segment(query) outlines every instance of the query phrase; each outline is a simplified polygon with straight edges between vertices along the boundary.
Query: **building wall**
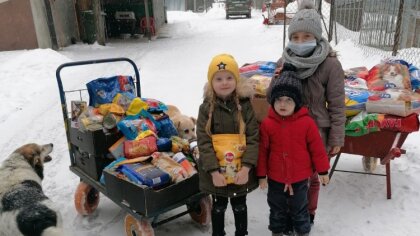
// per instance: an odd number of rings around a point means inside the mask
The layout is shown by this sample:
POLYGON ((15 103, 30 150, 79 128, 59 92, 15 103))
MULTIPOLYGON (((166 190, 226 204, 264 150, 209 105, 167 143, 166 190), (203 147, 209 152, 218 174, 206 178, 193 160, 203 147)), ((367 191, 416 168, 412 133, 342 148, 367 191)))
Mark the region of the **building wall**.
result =
POLYGON ((164 1, 160 0, 153 0, 153 12, 155 23, 155 27, 157 32, 161 26, 162 27, 165 23, 165 10, 164 1))
POLYGON ((32 16, 31 5, 29 0, 3 0, 0 4, 0 51, 11 50, 26 49, 30 49, 37 48, 38 46, 34 23, 33 24, 32 16))
POLYGON ((165 0, 165 4, 167 8, 168 11, 185 11, 186 9, 186 0, 165 0))
POLYGON ((62 0, 58 1, 50 1, 51 7, 54 20, 54 23, 58 44, 59 47, 64 47, 70 45, 74 41, 80 39, 77 22, 76 12, 74 2, 73 0, 62 0))
POLYGON ((33 18, 33 22, 35 29, 38 45, 37 43, 37 47, 42 48, 51 48, 52 44, 49 30, 47 21, 46 12, 44 1, 36 0, 31 0, 31 9, 33 18))

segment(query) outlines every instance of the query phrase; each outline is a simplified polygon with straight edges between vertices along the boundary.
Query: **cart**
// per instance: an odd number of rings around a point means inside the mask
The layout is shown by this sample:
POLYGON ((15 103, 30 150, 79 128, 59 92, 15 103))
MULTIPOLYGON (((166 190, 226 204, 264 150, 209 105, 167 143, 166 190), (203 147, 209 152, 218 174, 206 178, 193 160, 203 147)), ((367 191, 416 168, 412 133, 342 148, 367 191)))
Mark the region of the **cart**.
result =
POLYGON ((99 204, 100 192, 126 211, 125 224, 126 235, 147 236, 154 235, 153 228, 184 215, 189 214, 193 220, 203 225, 207 225, 210 221, 211 199, 208 195, 200 192, 198 186, 198 173, 185 180, 168 186, 162 189, 156 190, 144 186, 140 186, 117 177, 109 171, 102 169, 113 161, 109 157, 108 148, 122 136, 119 132, 106 134, 101 130, 83 132, 71 126, 66 98, 69 93, 78 93, 83 101, 82 93, 87 93, 87 89, 64 90, 61 75, 62 70, 70 67, 106 63, 129 63, 133 68, 135 76, 135 91, 137 96, 141 97, 139 72, 134 62, 127 58, 113 58, 109 59, 92 60, 66 63, 59 66, 56 71, 56 75, 59 91, 70 157, 70 170, 80 178, 80 182, 75 193, 74 202, 77 212, 82 215, 89 215, 93 213, 99 204), (159 215, 184 205, 188 206, 187 210, 164 219, 159 219, 159 215), (103 172, 105 185, 99 181, 103 172))
POLYGON ((356 137, 348 136, 345 137, 345 142, 344 146, 338 154, 335 159, 329 175, 330 179, 335 171, 362 174, 382 176, 386 176, 386 193, 387 199, 391 199, 391 178, 390 163, 394 158, 399 157, 407 152, 401 148, 409 133, 386 130, 382 130, 380 131, 371 133, 361 136, 356 137), (386 170, 386 174, 379 174, 375 173, 341 170, 337 170, 336 167, 342 153, 360 155, 364 158, 379 158, 382 165, 385 165, 386 170))
POLYGON ((289 2, 288 1, 280 0, 275 0, 273 1, 269 1, 263 2, 262 10, 263 14, 262 14, 264 21, 263 19, 263 24, 268 25, 287 25, 291 19, 286 13, 286 8, 289 2), (267 12, 266 14, 265 16, 265 12, 267 12))

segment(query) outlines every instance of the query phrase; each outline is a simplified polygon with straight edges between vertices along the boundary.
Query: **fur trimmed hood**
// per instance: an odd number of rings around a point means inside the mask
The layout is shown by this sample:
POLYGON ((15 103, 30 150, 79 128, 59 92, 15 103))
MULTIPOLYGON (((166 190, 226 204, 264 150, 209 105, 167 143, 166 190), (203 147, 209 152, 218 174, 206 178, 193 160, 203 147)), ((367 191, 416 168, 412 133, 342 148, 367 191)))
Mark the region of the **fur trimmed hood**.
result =
MULTIPOLYGON (((250 98, 252 98, 253 97, 255 93, 251 80, 247 79, 241 77, 236 87, 236 91, 239 97, 239 99, 250 98)), ((206 83, 204 87, 204 92, 203 96, 204 100, 208 100, 211 99, 214 92, 214 90, 206 83)))

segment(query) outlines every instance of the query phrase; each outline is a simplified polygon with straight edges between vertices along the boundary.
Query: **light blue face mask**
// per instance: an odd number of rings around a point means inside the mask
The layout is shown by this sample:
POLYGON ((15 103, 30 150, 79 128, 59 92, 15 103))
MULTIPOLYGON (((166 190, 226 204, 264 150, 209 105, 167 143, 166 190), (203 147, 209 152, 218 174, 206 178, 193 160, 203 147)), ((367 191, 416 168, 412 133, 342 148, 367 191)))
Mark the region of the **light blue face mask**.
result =
POLYGON ((295 43, 291 41, 290 40, 287 46, 292 52, 299 56, 306 56, 310 54, 315 48, 317 44, 316 41, 316 39, 302 43, 295 43))

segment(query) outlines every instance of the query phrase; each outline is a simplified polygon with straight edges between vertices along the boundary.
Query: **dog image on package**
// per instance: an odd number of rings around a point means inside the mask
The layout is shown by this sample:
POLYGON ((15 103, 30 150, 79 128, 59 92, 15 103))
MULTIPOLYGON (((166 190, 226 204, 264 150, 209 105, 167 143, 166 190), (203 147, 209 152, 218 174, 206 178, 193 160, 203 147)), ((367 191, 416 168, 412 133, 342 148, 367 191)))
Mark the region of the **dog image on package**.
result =
POLYGON ((166 112, 169 117, 172 121, 177 130, 180 137, 187 140, 195 140, 196 138, 196 129, 195 131, 196 124, 196 120, 194 117, 190 117, 183 114, 180 111, 176 106, 172 105, 167 105, 168 109, 166 112))
POLYGON ((368 83, 369 90, 382 91, 388 89, 405 89, 410 90, 412 89, 410 79, 408 68, 404 65, 397 63, 384 63, 377 65, 370 70, 368 75, 366 79, 368 83))

